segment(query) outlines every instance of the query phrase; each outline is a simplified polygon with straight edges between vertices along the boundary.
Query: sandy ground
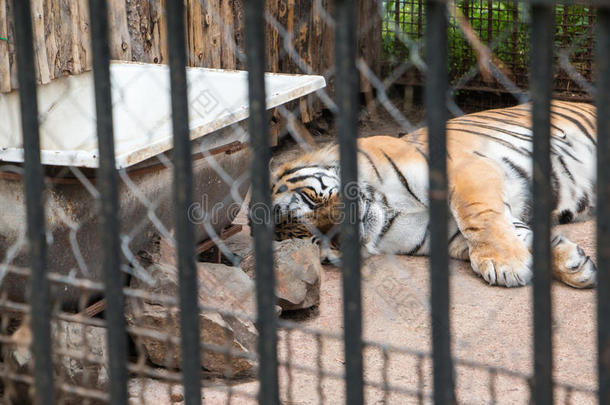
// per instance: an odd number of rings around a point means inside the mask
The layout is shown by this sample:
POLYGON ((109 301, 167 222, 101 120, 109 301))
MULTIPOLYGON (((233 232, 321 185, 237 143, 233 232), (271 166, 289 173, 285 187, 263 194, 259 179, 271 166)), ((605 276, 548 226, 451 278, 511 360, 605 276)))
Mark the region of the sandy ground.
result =
MULTIPOLYGON (((494 400, 500 404, 528 404, 529 388, 524 376, 531 375, 533 334, 532 325, 532 286, 510 289, 490 286, 472 272, 468 262, 452 261, 450 270, 452 347, 456 362, 456 379, 458 402, 466 404, 485 404, 494 400), (487 367, 466 366, 465 362, 478 363, 487 367), (495 372, 486 367, 497 368, 495 372)), ((432 385, 430 353, 431 343, 428 258, 423 257, 391 256, 376 256, 364 262, 362 289, 364 340, 375 343, 364 349, 366 404, 403 404, 418 403, 418 394, 423 397, 422 403, 430 403, 432 385), (384 394, 384 383, 390 388, 390 394, 384 394), (394 352, 393 347, 405 348, 394 352)), ((278 350, 280 361, 292 366, 280 368, 280 396, 283 404, 344 403, 344 386, 341 378, 335 378, 343 372, 341 271, 328 265, 322 275, 321 300, 318 308, 288 316, 301 327, 309 330, 280 331, 278 350)), ((561 403, 570 395, 574 404, 596 403, 592 392, 596 386, 596 321, 595 290, 578 290, 554 281, 552 289, 553 298, 554 376, 558 383, 569 384, 582 388, 571 393, 561 387, 556 388, 556 402, 561 403)), ((229 388, 233 404, 254 404, 258 383, 251 379, 228 387, 222 383, 207 382, 204 391, 205 402, 210 404, 225 403, 229 388)), ((595 255, 595 223, 589 222, 561 226, 563 233, 581 246, 591 257, 595 255)), ((376 133, 392 134, 398 130, 388 119, 375 122, 364 122, 361 127, 364 136, 376 133)), ((287 140, 280 147, 273 164, 278 164, 303 152, 287 140)), ((332 137, 332 127, 326 136, 318 137, 319 143, 327 143, 332 137)))
MULTIPOLYGON (((529 388, 526 380, 519 375, 530 375, 532 368, 532 286, 510 289, 490 286, 472 272, 468 263, 455 260, 451 262, 450 285, 451 330, 453 353, 456 358, 456 379, 458 402, 465 404, 486 404, 495 398, 497 404, 527 404, 529 397, 529 388), (494 382, 490 383, 492 374, 487 367, 497 368, 494 382), (486 367, 472 367, 463 363, 477 363, 486 367)), ((409 351, 429 353, 431 348, 428 259, 424 257, 379 256, 368 259, 364 264, 362 285, 364 340, 376 343, 364 350, 366 404, 403 404, 418 403, 417 390, 422 387, 424 403, 431 403, 431 361, 427 355, 423 356, 418 370, 419 356, 409 351), (396 391, 384 397, 384 367, 390 391, 396 391), (400 352, 391 350, 395 346, 406 349, 400 352), (384 361, 383 346, 388 347, 384 361)), ((284 404, 330 404, 344 401, 344 386, 342 380, 332 376, 343 372, 343 346, 338 338, 342 333, 341 271, 328 265, 322 275, 321 304, 315 311, 291 317, 299 326, 334 336, 318 338, 310 331, 281 331, 278 349, 280 360, 289 362, 293 367, 280 369, 280 395, 284 404), (318 376, 317 369, 323 369, 324 378, 318 376)), ((594 395, 588 391, 596 388, 596 353, 595 290, 578 290, 554 281, 553 288, 554 376, 557 382, 581 388, 569 393, 562 387, 556 388, 556 401, 561 404, 569 394, 573 404, 596 403, 594 395)), ((594 221, 560 227, 564 234, 581 245, 589 255, 594 255, 594 221)), ((257 403, 239 393, 255 395, 259 385, 255 382, 246 382, 232 386, 235 403, 257 403)), ((203 390, 208 403, 224 403, 226 387, 220 385, 203 390)))

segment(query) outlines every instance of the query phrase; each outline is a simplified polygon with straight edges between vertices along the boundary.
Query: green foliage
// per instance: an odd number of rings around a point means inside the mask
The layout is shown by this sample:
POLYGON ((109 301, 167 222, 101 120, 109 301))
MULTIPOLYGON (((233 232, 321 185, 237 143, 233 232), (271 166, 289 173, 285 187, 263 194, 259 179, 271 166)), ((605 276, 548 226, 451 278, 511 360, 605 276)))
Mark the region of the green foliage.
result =
MULTIPOLYGON (((512 70, 526 70, 528 65, 529 45, 529 16, 527 4, 512 1, 458 0, 457 7, 462 14, 466 16, 470 24, 482 42, 488 44, 496 56, 512 70)), ((383 2, 384 12, 382 32, 384 57, 393 64, 397 64, 408 59, 407 43, 422 41, 425 29, 425 12, 422 0, 390 0, 383 2), (397 23, 402 34, 397 38, 397 23)), ((572 54, 581 53, 591 47, 591 27, 594 21, 589 7, 556 5, 556 47, 561 48, 569 48, 572 54)), ((451 16, 448 31, 449 57, 449 71, 452 78, 461 76, 477 62, 472 48, 465 38, 456 20, 451 16)))

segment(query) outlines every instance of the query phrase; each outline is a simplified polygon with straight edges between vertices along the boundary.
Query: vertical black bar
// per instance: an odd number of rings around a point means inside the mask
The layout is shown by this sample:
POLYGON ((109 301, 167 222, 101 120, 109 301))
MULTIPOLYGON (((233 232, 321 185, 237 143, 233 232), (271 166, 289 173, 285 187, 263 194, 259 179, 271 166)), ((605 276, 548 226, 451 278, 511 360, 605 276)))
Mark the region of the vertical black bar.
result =
POLYGON ((448 221, 446 150, 446 132, 448 81, 447 72, 447 11, 445 2, 428 0, 426 6, 426 56, 427 70, 425 98, 429 136, 429 188, 431 255, 430 259, 431 279, 431 308, 434 378, 434 400, 437 405, 455 403, 453 369, 450 340, 448 246, 448 221))
POLYGON ((597 126, 598 130, 597 163, 597 237, 598 271, 598 356, 599 382, 599 404, 610 404, 610 202, 610 59, 610 7, 599 8, 598 14, 597 35, 597 55, 596 59, 597 71, 597 126))
POLYGON ((250 142, 253 152, 251 167, 251 220, 254 242, 256 266, 257 320, 258 331, 259 375, 260 385, 259 404, 270 405, 279 404, 279 397, 277 363, 277 330, 275 310, 275 281, 273 267, 273 252, 272 248, 273 232, 270 209, 271 205, 269 170, 270 150, 264 74, 265 66, 265 39, 264 0, 247 0, 245 4, 246 51, 248 71, 249 109, 249 127, 250 142))
POLYGON ((27 229, 31 275, 29 290, 29 297, 31 308, 31 316, 30 323, 33 334, 32 350, 34 358, 35 402, 39 404, 54 404, 53 369, 51 357, 50 316, 51 305, 48 280, 46 276, 46 246, 43 192, 44 188, 42 164, 40 160, 38 115, 30 4, 30 0, 14 1, 14 11, 19 89, 24 151, 24 169, 25 175, 24 184, 26 201, 27 229))
POLYGON ((359 79, 356 63, 356 8, 352 1, 345 0, 336 0, 336 29, 335 52, 336 78, 336 97, 338 109, 337 127, 340 153, 341 195, 343 206, 343 220, 341 224, 341 248, 343 267, 344 334, 346 382, 346 403, 352 405, 363 404, 362 325, 361 293, 359 216, 358 207, 359 192, 358 186, 357 145, 358 130, 357 126, 359 79))
POLYGON ((533 156, 533 261, 534 277, 533 281, 534 333, 534 355, 533 402, 540 405, 553 403, 552 372, 552 336, 551 313, 551 260, 550 237, 552 201, 550 152, 550 108, 553 72, 552 67, 554 27, 554 6, 535 1, 532 7, 532 51, 530 59, 530 87, 532 102, 533 156))
POLYGON ((174 175, 173 189, 174 195, 174 224, 177 247, 177 260, 179 272, 179 281, 182 367, 185 401, 187 405, 201 404, 201 357, 199 325, 198 280, 195 259, 194 234, 193 225, 188 216, 189 208, 193 201, 192 176, 192 163, 189 124, 186 72, 186 56, 184 10, 183 0, 167 0, 166 5, 168 28, 168 50, 170 73, 173 136, 173 153, 174 175))
POLYGON ((118 208, 118 193, 114 146, 110 75, 109 68, 108 27, 108 17, 107 2, 103 0, 90 0, 90 15, 97 17, 91 19, 92 51, 98 144, 99 152, 98 186, 101 201, 99 215, 100 246, 104 246, 102 264, 105 275, 105 294, 107 309, 105 313, 108 331, 107 336, 109 351, 110 404, 127 404, 127 341, 124 314, 123 278, 120 269, 121 260, 120 251, 118 208))

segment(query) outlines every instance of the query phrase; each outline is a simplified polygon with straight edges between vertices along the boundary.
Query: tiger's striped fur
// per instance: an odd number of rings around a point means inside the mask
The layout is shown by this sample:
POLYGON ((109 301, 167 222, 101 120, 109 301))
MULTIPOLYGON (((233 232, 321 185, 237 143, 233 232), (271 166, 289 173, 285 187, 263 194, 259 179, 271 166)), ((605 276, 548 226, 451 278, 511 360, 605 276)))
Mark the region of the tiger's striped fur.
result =
MULTIPOLYGON (((450 219, 449 251, 452 257, 471 261, 473 270, 491 284, 514 286, 527 284, 532 279, 531 252, 532 231, 529 226, 531 219, 532 142, 530 104, 485 111, 456 118, 447 122, 447 136, 450 219)), ((364 255, 383 253, 392 254, 425 255, 430 254, 429 243, 427 129, 423 128, 402 138, 381 136, 359 139, 359 181, 356 188, 359 196, 361 242, 364 255)), ((333 146, 304 156, 277 169, 272 177, 272 192, 276 239, 309 237, 318 233, 333 232, 340 219, 338 146, 333 146)), ((551 112, 551 148, 553 205, 552 218, 556 224, 589 218, 594 208, 596 173, 596 113, 594 107, 581 103, 553 101, 551 112)), ((553 271, 556 278, 574 287, 590 287, 596 283, 596 267, 579 246, 559 234, 552 237, 553 271)))

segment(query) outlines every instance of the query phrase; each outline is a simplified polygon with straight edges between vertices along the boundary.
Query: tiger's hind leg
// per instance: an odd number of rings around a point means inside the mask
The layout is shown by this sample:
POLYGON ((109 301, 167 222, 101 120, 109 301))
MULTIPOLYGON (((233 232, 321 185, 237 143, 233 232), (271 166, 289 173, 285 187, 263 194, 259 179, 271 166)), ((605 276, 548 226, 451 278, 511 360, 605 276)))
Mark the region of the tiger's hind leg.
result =
MULTIPOLYGON (((552 257, 552 268, 553 276, 566 284, 576 288, 587 288, 595 286, 597 281, 597 269, 590 257, 586 255, 583 249, 575 243, 553 229, 551 241, 552 257)), ((533 233, 529 227, 521 221, 514 219, 513 224, 517 231, 519 238, 523 240, 530 250, 532 251, 533 233)))

